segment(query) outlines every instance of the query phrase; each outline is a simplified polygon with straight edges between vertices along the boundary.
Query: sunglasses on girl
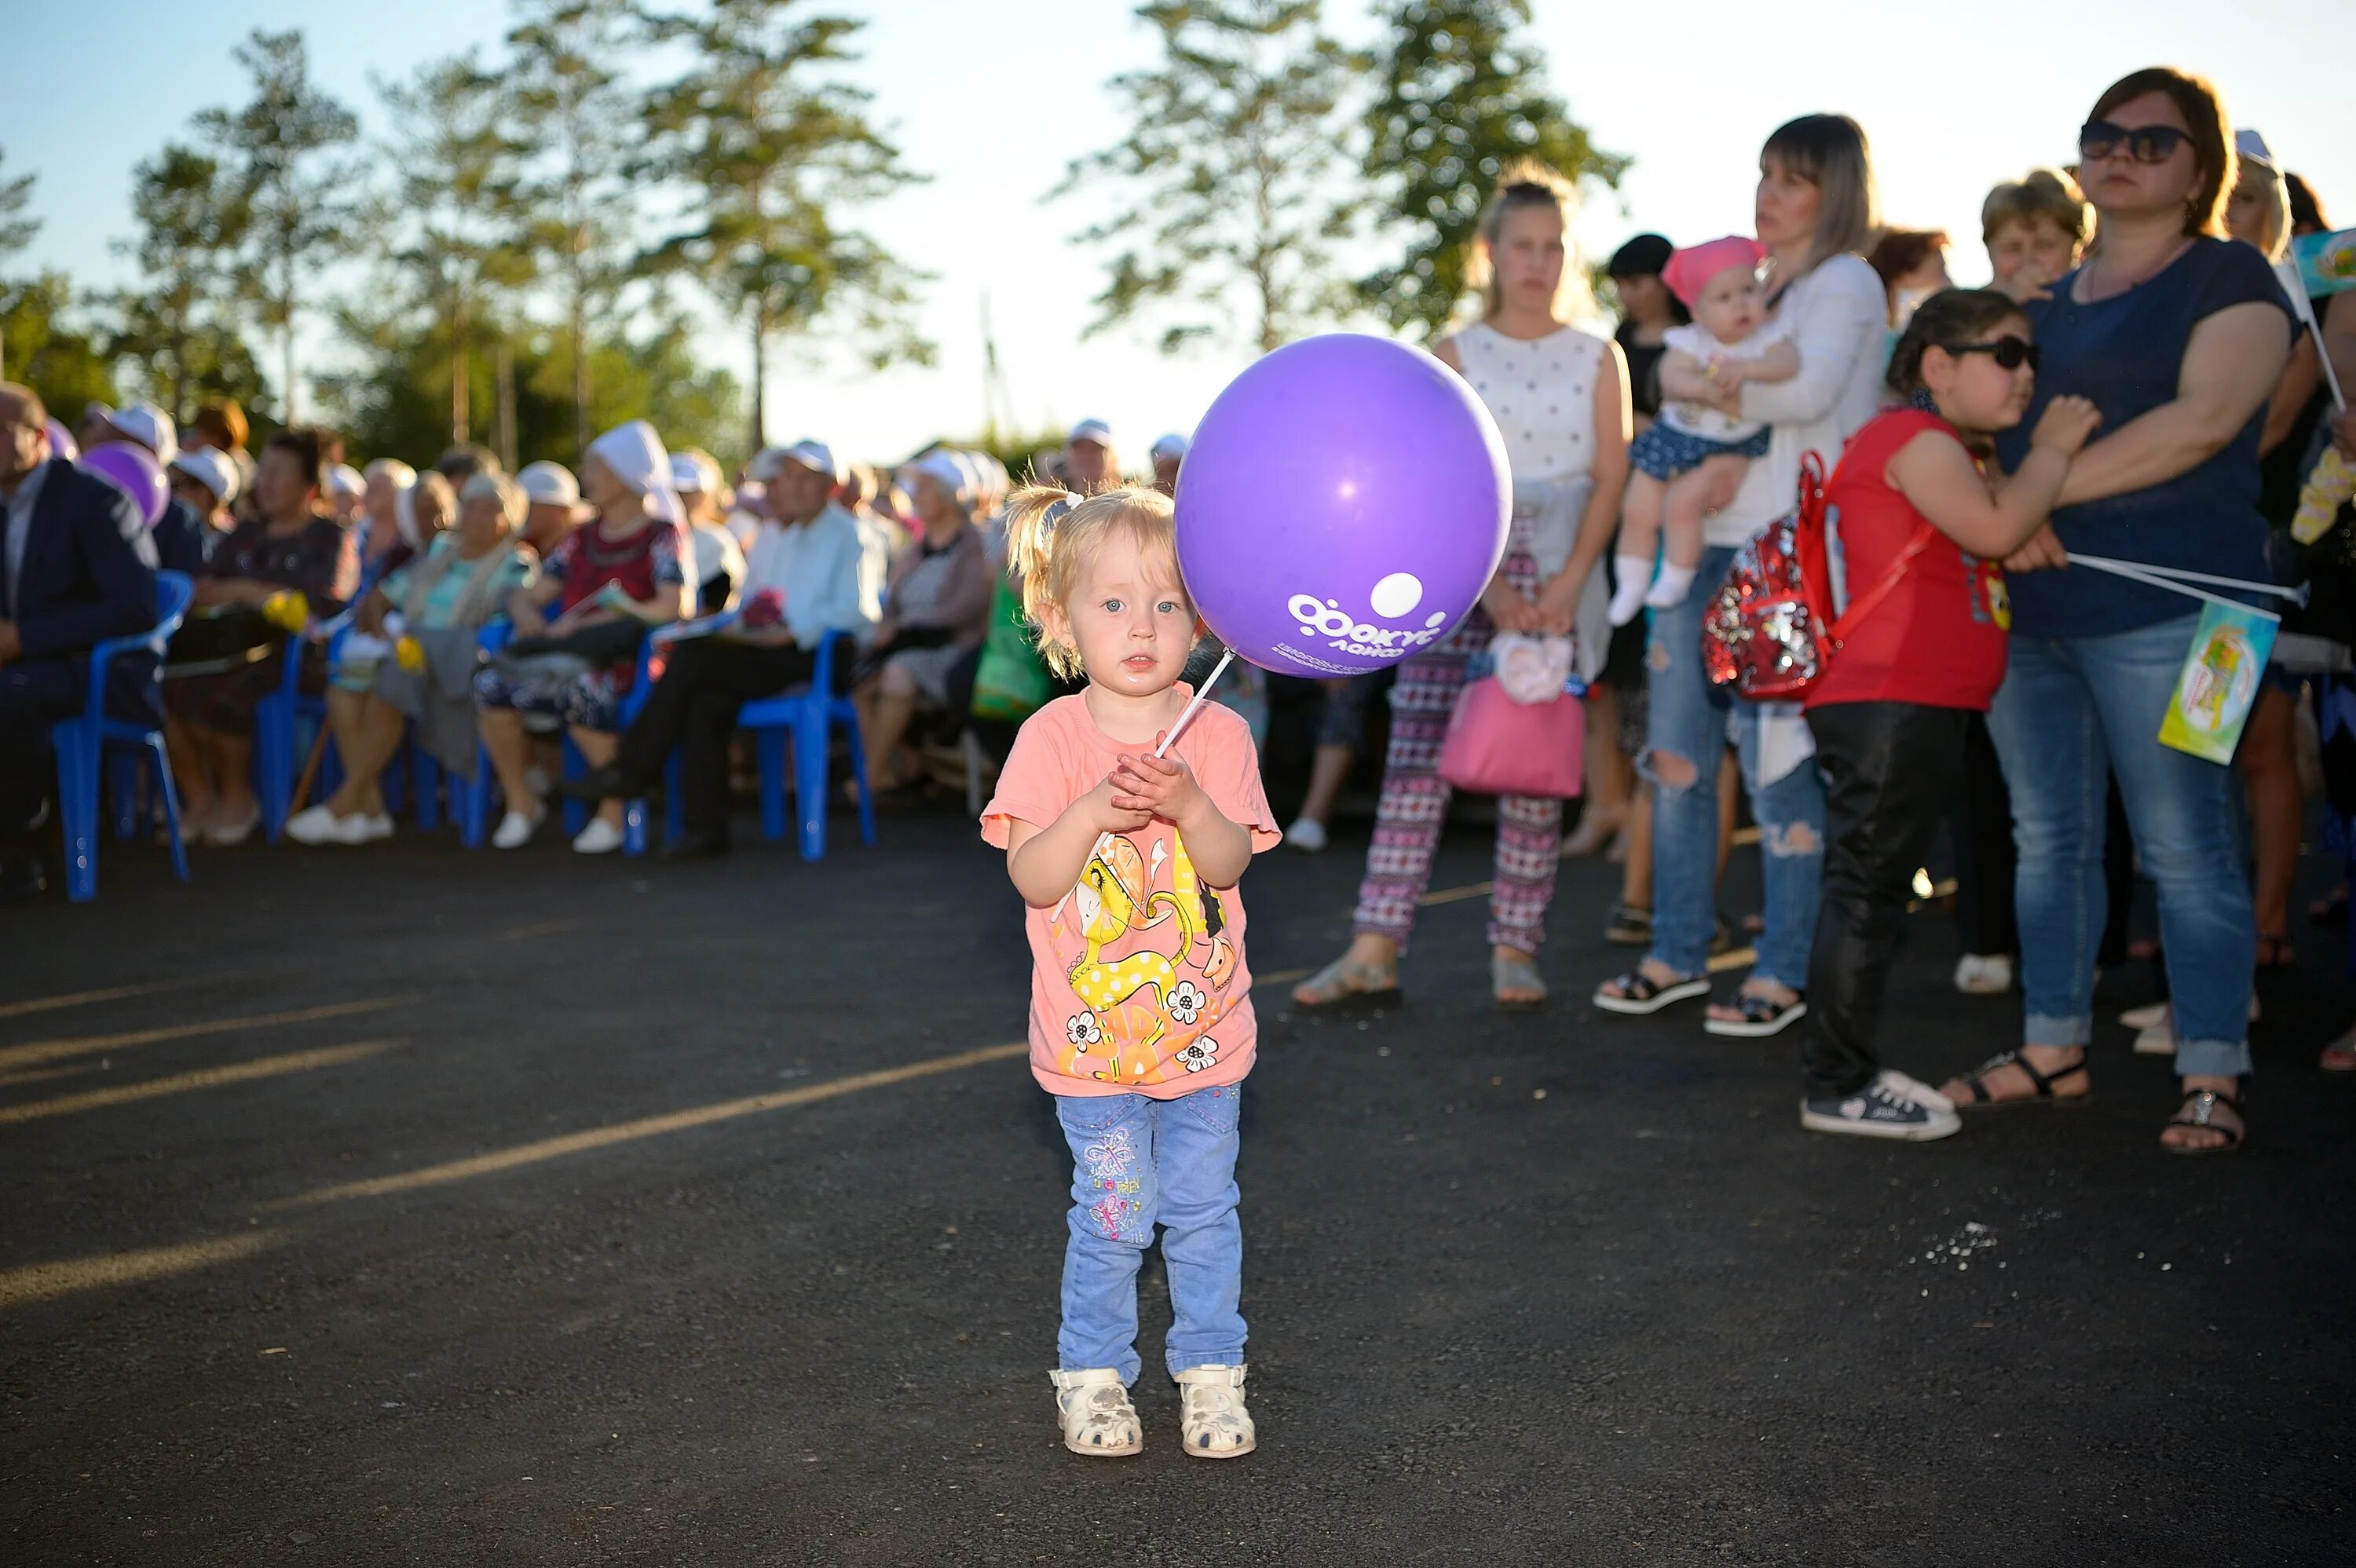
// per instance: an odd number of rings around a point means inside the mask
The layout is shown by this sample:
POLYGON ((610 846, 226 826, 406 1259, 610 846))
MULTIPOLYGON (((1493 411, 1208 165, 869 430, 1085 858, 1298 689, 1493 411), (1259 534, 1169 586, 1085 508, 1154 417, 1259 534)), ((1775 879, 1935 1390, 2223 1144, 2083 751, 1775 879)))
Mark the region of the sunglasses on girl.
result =
POLYGON ((2082 125, 2079 146, 2082 158, 2091 161, 2106 157, 2124 147, 2130 157, 2138 164, 2156 165, 2166 162, 2188 138, 2188 133, 2167 125, 2148 125, 2129 129, 2099 119, 2082 125))
POLYGON ((1998 368, 2007 370, 2017 369, 2024 364, 2034 369, 2039 366, 2040 356, 2039 347, 2015 335, 2007 335, 1994 340, 1957 345, 1948 348, 1951 355, 1959 356, 1983 352, 1990 355, 1998 368))

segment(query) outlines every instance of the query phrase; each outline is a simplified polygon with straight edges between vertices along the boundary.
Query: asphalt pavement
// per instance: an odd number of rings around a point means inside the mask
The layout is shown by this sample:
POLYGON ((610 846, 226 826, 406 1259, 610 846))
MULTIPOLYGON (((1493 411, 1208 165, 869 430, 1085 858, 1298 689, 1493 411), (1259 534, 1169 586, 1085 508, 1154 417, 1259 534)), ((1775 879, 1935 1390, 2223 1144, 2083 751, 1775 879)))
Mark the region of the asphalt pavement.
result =
MULTIPOLYGON (((842 836, 820 865, 753 838, 726 862, 584 861, 551 838, 510 856, 413 834, 373 848, 209 851, 181 889, 155 848, 108 847, 99 903, 0 909, 0 1562, 11 1564, 877 1564, 2345 1563, 2356 1560, 2351 1118, 2356 1082, 2314 1067, 2355 1002, 2329 933, 2303 933, 2305 969, 2267 979, 2247 1151, 2198 1161, 2158 1149, 2174 1081, 2108 1019, 2157 989, 2147 965, 2110 977, 2090 1107, 1995 1114, 1933 1147, 1831 1139, 1797 1129, 1795 1043, 1707 1038, 1696 1007, 1640 1022, 1597 1018, 1584 997, 1629 956, 1599 940, 1617 870, 1568 865, 1543 964, 1558 998, 1541 1016, 1501 1017, 1487 1001, 1482 829, 1451 832, 1397 1011, 1357 1020, 1292 1017, 1281 978, 1323 962, 1345 938, 1364 829, 1320 857, 1263 856, 1246 882, 1263 1025, 1240 1164, 1258 1453, 1227 1465, 1187 1460, 1159 1354, 1167 1296, 1148 1262, 1142 1456, 1091 1463, 1060 1448, 1049 1392, 1068 1157, 1020 1055, 1028 963, 1002 863, 946 807, 889 816, 876 849, 842 836)), ((1952 992, 1953 928, 1935 910, 1912 917, 1886 1029, 1891 1062, 1933 1083, 2015 1039, 2018 1002, 1952 992)), ((1755 870, 1743 851, 1726 894, 1739 913, 1755 870)))

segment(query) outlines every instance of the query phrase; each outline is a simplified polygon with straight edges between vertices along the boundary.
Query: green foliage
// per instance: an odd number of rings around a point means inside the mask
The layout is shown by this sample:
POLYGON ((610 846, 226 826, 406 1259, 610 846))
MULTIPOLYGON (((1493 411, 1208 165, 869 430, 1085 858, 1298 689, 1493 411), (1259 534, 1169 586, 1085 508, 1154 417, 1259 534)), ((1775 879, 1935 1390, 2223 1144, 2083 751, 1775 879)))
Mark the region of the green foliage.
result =
POLYGON ((1575 180, 1616 185, 1630 160, 1597 150, 1546 82, 1543 55, 1515 34, 1531 21, 1527 0, 1399 0, 1387 11, 1387 40, 1376 68, 1379 96, 1366 113, 1365 177, 1386 196, 1387 228, 1404 234, 1402 260, 1359 282, 1358 293, 1397 329, 1432 336, 1443 331, 1464 292, 1466 265, 1479 212, 1502 167, 1517 157, 1534 157, 1575 180))
POLYGON ((115 402, 116 395, 108 363, 93 336, 66 325, 73 304, 70 282, 62 273, 46 272, 30 280, 0 284, 0 344, 5 344, 7 379, 33 387, 56 415, 71 428, 88 401, 115 402))
POLYGON ((237 332, 235 256, 246 240, 249 213, 217 160, 187 145, 168 143, 156 156, 136 166, 132 206, 141 229, 136 240, 115 243, 115 251, 138 261, 142 281, 112 297, 117 315, 106 350, 129 369, 133 385, 181 420, 196 401, 220 395, 249 405, 262 400, 262 380, 252 355, 237 332))
POLYGON ((283 351, 281 400, 291 416, 299 410, 299 387, 294 352, 294 327, 311 271, 351 249, 359 231, 359 208, 352 195, 358 170, 331 154, 358 138, 358 122, 347 108, 317 89, 308 77, 306 51, 299 30, 273 33, 259 28, 234 53, 253 81, 254 96, 241 110, 203 110, 195 120, 198 135, 226 158, 233 190, 249 216, 241 292, 262 325, 280 336, 283 351))
POLYGON ((646 104, 647 173, 681 182, 695 193, 688 228, 657 246, 649 261, 691 272, 748 327, 755 355, 754 440, 761 440, 762 374, 768 341, 781 332, 808 336, 826 329, 864 344, 871 365, 931 357, 908 318, 917 275, 870 236, 843 223, 845 209, 876 199, 917 179, 869 117, 871 94, 842 79, 836 69, 857 61, 848 43, 865 24, 847 17, 805 15, 799 0, 712 0, 701 16, 655 16, 648 25, 655 40, 685 45, 692 58, 685 75, 652 91, 646 104))
MULTIPOLYGON (((37 233, 41 220, 24 216, 36 182, 36 176, 28 174, 12 178, 0 177, 0 261, 5 261, 27 247, 37 233)), ((5 155, 0 155, 0 162, 5 162, 5 155)))
POLYGON ((1051 197, 1087 186, 1109 187, 1114 209, 1077 237, 1085 243, 1124 243, 1111 262, 1091 333, 1162 306, 1180 316, 1165 330, 1161 347, 1170 353, 1198 338, 1241 336, 1265 351, 1347 307, 1347 295, 1330 261, 1335 244, 1350 233, 1360 204, 1348 181, 1336 178, 1344 96, 1365 62, 1323 32, 1320 0, 1169 0, 1140 5, 1136 16, 1161 33, 1162 64, 1115 78, 1109 91, 1134 113, 1123 141, 1073 163, 1051 197), (1223 324, 1238 319, 1249 324, 1242 334, 1223 324))

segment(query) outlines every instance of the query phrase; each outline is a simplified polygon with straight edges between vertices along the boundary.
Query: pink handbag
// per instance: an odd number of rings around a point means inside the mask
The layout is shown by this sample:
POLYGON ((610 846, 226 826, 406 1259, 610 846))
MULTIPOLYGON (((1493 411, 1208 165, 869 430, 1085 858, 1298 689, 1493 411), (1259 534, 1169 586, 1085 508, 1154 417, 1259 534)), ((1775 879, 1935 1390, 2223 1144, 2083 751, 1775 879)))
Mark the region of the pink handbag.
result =
POLYGON ((1456 699, 1443 743, 1437 772, 1451 788, 1478 794, 1574 799, 1582 794, 1584 723, 1583 701, 1567 693, 1541 704, 1515 702, 1494 676, 1468 682, 1456 699))

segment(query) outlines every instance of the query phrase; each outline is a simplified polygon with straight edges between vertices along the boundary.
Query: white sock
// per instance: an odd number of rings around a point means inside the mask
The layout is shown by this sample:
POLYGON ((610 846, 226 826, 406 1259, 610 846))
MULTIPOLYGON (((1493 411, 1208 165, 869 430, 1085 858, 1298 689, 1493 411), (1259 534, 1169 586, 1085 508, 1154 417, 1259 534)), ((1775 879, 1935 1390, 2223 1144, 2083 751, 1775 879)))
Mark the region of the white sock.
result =
POLYGON ((1617 555, 1614 560, 1617 586, 1610 603, 1609 618, 1613 626, 1626 625, 1640 613, 1644 603, 1645 592, 1651 579, 1654 562, 1649 556, 1617 555))
POLYGON ((1644 598, 1648 605, 1658 608, 1676 605, 1686 599, 1696 575, 1696 568, 1664 561, 1660 568, 1658 579, 1644 598))

